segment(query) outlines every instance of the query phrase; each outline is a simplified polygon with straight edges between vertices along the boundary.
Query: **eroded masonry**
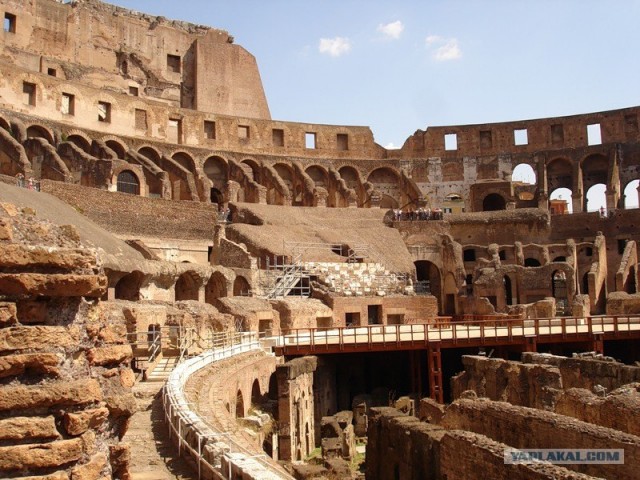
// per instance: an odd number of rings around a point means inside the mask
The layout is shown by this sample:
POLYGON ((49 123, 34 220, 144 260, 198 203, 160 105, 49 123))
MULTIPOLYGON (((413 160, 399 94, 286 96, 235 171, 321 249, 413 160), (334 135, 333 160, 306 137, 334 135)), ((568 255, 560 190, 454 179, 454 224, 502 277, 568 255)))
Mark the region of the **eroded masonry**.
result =
POLYGON ((483 478, 636 478, 640 457, 640 383, 638 266, 640 158, 639 107, 564 117, 478 125, 430 127, 413 133, 400 149, 388 150, 375 143, 369 127, 307 124, 272 119, 256 61, 228 32, 131 11, 94 0, 0 0, 4 23, 0 61, 0 477, 25 480, 286 478, 451 479, 483 478), (504 464, 504 451, 510 448, 616 449, 625 452, 623 464, 504 464), (599 205, 590 200, 593 188, 605 192, 599 205))

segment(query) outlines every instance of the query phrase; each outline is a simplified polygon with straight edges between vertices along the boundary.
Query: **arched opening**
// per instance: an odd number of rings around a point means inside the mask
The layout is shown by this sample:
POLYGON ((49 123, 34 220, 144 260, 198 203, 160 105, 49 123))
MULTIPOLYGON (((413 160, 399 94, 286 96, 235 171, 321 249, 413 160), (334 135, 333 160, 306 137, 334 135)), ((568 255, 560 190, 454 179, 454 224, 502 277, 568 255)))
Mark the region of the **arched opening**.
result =
POLYGON ((50 131, 43 127, 38 125, 32 125, 27 128, 27 138, 42 138, 52 145, 54 144, 54 140, 52 135, 50 131))
POLYGON ((211 276, 205 288, 205 303, 213 304, 216 299, 228 296, 227 295, 227 283, 226 279, 222 273, 218 272, 214 272, 211 276))
POLYGON ((274 169, 278 175, 284 182, 287 186, 293 195, 293 183, 294 175, 291 167, 285 164, 278 163, 274 165, 274 169))
POLYGON ((237 390, 236 403, 236 407, 235 412, 236 418, 243 418, 245 415, 245 411, 244 402, 241 390, 237 390))
POLYGON ((116 154, 118 159, 124 160, 126 156, 126 150, 127 150, 125 146, 119 142, 112 139, 105 141, 106 146, 113 150, 115 154, 116 154))
POLYGON ((601 211, 602 213, 606 212, 606 185, 601 183, 600 184, 596 184, 590 187, 586 195, 586 211, 590 212, 601 211))
POLYGON ((210 199, 211 203, 214 203, 220 206, 224 204, 224 196, 222 192, 217 188, 216 189, 215 187, 210 189, 210 199))
POLYGON ((183 167, 190 172, 195 172, 195 164, 191 156, 184 152, 176 152, 172 157, 172 159, 183 167))
POLYGON ((199 284, 197 274, 194 272, 184 272, 178 279, 175 285, 175 301, 195 300, 199 300, 199 284))
POLYGON ((504 275, 503 279, 503 283, 505 292, 505 302, 507 306, 512 305, 513 305, 513 300, 512 283, 510 278, 508 275, 504 275))
POLYGON ((631 209, 638 208, 639 204, 639 194, 638 189, 640 186, 640 180, 636 179, 628 183, 624 190, 624 209, 631 209))
POLYGON ((601 184, 606 185, 608 176, 609 162, 606 156, 598 154, 587 156, 582 162, 582 174, 583 192, 588 192, 594 185, 601 184))
POLYGON ((255 379, 252 386, 251 399, 251 405, 254 406, 258 406, 262 403, 263 399, 263 395, 261 393, 260 389, 260 385, 258 379, 255 379))
POLYGON ((203 168, 205 174, 211 181, 214 187, 216 187, 221 190, 224 190, 228 180, 229 174, 229 169, 227 163, 221 157, 211 156, 205 162, 203 168))
POLYGON ((414 289, 417 294, 428 295, 430 294, 435 296, 440 304, 441 290, 441 275, 437 266, 431 262, 426 260, 419 260, 414 263, 416 270, 416 284, 414 285, 414 289))
POLYGON ((86 138, 82 136, 77 134, 73 134, 68 136, 66 140, 67 141, 74 144, 79 148, 86 153, 90 153, 91 143, 86 138))
POLYGON ((539 260, 535 258, 529 257, 524 260, 524 266, 527 267, 537 267, 541 266, 541 264, 539 260))
POLYGON ((522 163, 517 165, 514 169, 512 173, 512 181, 527 184, 536 185, 536 175, 534 170, 530 164, 522 163))
POLYGON ((558 256, 553 259, 553 262, 566 262, 566 257, 564 256, 558 256))
POLYGON ((506 202, 504 198, 500 195, 496 193, 492 193, 488 195, 483 199, 483 211, 497 211, 506 209, 506 202))
POLYGON ((250 296, 251 290, 250 284, 245 278, 241 276, 237 276, 234 281, 233 288, 233 296, 250 296))
POLYGON ((150 147, 143 147, 138 150, 138 153, 144 156, 150 160, 157 165, 158 165, 160 157, 160 154, 154 149, 150 147))
POLYGON ((115 298, 124 300, 135 301, 140 300, 140 289, 144 276, 142 272, 138 271, 134 271, 121 278, 115 286, 115 298))
POLYGON ((397 200, 392 197, 388 195, 382 195, 380 202, 380 208, 386 210, 391 209, 395 209, 399 208, 399 204, 397 200))
POLYGON ((548 163, 546 168, 547 170, 548 191, 552 191, 559 188, 573 189, 573 174, 571 162, 567 159, 563 158, 555 158, 548 163))
POLYGON ((356 169, 352 167, 346 166, 342 166, 338 171, 341 177, 346 183, 349 188, 357 189, 360 186, 359 175, 356 169))
POLYGON ((327 188, 328 186, 328 176, 326 171, 322 168, 318 166, 309 166, 305 171, 314 182, 316 186, 327 188))
POLYGON ((449 193, 445 198, 442 206, 445 213, 451 213, 456 214, 465 212, 465 205, 463 197, 457 193, 449 193))
POLYGON ((140 195, 140 183, 137 176, 133 172, 128 170, 124 170, 118 174, 117 181, 117 191, 119 192, 136 195, 140 195))
POLYGON ((573 212, 572 197, 572 190, 564 187, 553 190, 549 198, 549 208, 551 214, 564 214, 573 212))
POLYGON ((373 170, 368 176, 367 181, 371 183, 376 191, 380 192, 381 196, 380 207, 385 209, 394 208, 398 208, 402 201, 402 192, 400 186, 400 177, 398 173, 392 169, 387 167, 384 167, 373 170))
POLYGON ((260 165, 255 161, 251 159, 244 159, 241 163, 246 165, 249 166, 252 172, 252 177, 254 181, 260 184, 262 184, 263 179, 262 181, 261 169, 260 165))

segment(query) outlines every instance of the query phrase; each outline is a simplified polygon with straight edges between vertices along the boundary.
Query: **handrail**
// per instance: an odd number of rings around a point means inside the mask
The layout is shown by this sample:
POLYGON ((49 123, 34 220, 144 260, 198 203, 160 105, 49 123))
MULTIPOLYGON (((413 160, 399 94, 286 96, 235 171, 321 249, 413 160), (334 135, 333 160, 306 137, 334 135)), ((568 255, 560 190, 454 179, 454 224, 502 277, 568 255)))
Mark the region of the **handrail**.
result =
POLYGON ((403 344, 427 344, 433 342, 467 343, 497 341, 503 337, 512 341, 514 337, 525 337, 532 334, 539 337, 560 335, 564 339, 572 339, 586 336, 590 337, 594 334, 640 335, 640 316, 620 315, 603 316, 569 317, 555 317, 534 319, 510 318, 477 318, 460 321, 451 321, 450 317, 435 317, 421 320, 425 323, 417 323, 386 325, 369 325, 345 327, 332 327, 293 329, 276 338, 276 347, 301 347, 315 349, 341 348, 345 345, 384 346, 392 342, 399 346, 403 344))
POLYGON ((253 332, 240 333, 233 335, 222 334, 213 338, 214 348, 198 356, 187 360, 175 368, 170 375, 163 391, 163 406, 164 416, 170 431, 170 437, 178 446, 178 454, 185 450, 194 458, 198 471, 198 479, 202 477, 203 468, 209 472, 217 479, 230 478, 222 470, 222 465, 214 464, 203 455, 208 443, 213 440, 224 444, 220 450, 226 452, 227 462, 232 463, 233 459, 228 454, 232 452, 238 452, 254 459, 271 478, 293 478, 275 469, 261 458, 256 458, 253 452, 248 451, 234 439, 230 432, 222 432, 209 423, 190 408, 184 390, 187 381, 191 375, 214 362, 226 359, 242 353, 261 350, 261 346, 258 333, 253 332))

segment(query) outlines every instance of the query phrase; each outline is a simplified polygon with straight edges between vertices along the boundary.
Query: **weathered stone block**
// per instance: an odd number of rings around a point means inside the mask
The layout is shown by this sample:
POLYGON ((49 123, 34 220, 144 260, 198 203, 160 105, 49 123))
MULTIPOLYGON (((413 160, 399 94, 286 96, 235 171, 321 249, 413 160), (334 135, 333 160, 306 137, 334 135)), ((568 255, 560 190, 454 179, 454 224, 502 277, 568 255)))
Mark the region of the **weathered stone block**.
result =
POLYGON ((12 327, 0 330, 0 352, 4 352, 20 350, 53 348, 57 347, 66 348, 77 344, 78 340, 75 330, 69 329, 64 327, 42 326, 25 326, 23 327, 12 327))
POLYGON ((74 405, 87 404, 100 401, 102 400, 102 392, 99 383, 93 379, 88 379, 69 382, 60 382, 49 384, 33 386, 25 386, 3 387, 0 391, 0 411, 8 410, 18 408, 24 409, 29 408, 44 407, 48 407, 56 405, 74 405))
POLYGON ((90 409, 78 412, 69 412, 64 415, 64 429, 71 435, 80 435, 90 428, 95 429, 99 427, 108 417, 110 411, 105 407, 99 407, 101 408, 90 409))
POLYGON ((0 447, 0 471, 20 470, 56 467, 77 461, 83 456, 83 442, 79 439, 72 439, 40 444, 16 445, 5 447, 0 447))
POLYGON ((59 362, 59 358, 56 354, 48 353, 36 353, 32 354, 19 354, 0 357, 0 378, 22 374, 26 371, 35 373, 59 375, 59 370, 57 366, 59 362))
POLYGON ((418 416, 420 420, 435 424, 439 424, 444 414, 445 410, 445 406, 441 404, 430 398, 424 398, 420 400, 419 409, 419 414, 418 416))
POLYGON ((118 363, 129 363, 132 357, 132 350, 130 344, 124 345, 113 345, 102 347, 98 347, 91 349, 87 352, 87 356, 91 364, 96 365, 104 365, 118 363))
POLYGON ((60 438, 60 435, 56 428, 55 419, 52 415, 48 417, 16 417, 0 420, 0 440, 14 440, 37 439, 60 438))
POLYGON ((16 269, 23 268, 46 267, 48 270, 53 268, 62 270, 89 269, 96 263, 95 257, 86 251, 65 249, 53 250, 48 248, 38 247, 30 248, 23 245, 15 244, 0 244, 0 256, 3 266, 16 269))
POLYGON ((120 382, 122 386, 126 388, 130 388, 134 386, 135 382, 135 375, 132 369, 128 368, 120 369, 120 382))
POLYGON ((0 302, 0 327, 11 325, 17 323, 17 309, 15 303, 5 302, 0 302))
POLYGON ((102 453, 97 453, 92 457, 88 463, 74 467, 71 473, 71 480, 97 480, 100 476, 100 472, 103 470, 107 463, 106 455, 102 453))
POLYGON ((4 295, 15 296, 27 295, 36 296, 73 297, 83 296, 90 297, 101 297, 106 293, 107 285, 107 277, 96 275, 39 274, 33 273, 20 273, 18 274, 0 274, 0 294, 4 295))
POLYGON ((12 224, 11 220, 7 218, 0 218, 0 240, 8 241, 12 241, 13 237, 13 233, 12 224))
POLYGON ((109 456, 113 477, 122 480, 130 480, 129 466, 131 458, 130 447, 129 445, 120 443, 120 444, 109 446, 109 456))

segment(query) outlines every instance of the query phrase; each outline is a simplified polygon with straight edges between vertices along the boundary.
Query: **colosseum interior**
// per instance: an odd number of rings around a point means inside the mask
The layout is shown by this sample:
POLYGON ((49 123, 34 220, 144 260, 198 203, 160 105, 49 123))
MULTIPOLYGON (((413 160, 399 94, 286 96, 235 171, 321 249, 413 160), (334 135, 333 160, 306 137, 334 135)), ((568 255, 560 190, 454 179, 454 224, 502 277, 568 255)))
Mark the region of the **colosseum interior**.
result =
POLYGON ((369 127, 305 124, 272 119, 255 58, 226 31, 133 12, 95 0, 0 0, 4 18, 0 67, 0 476, 25 480, 312 479, 636 479, 640 464, 640 303, 637 242, 640 238, 640 209, 624 208, 637 199, 640 174, 640 107, 562 117, 477 125, 430 127, 412 134, 398 150, 378 146, 369 127), (504 453, 516 449, 615 449, 623 452, 623 462, 509 464, 504 453), (587 191, 598 185, 607 188, 604 211, 587 211, 587 191), (511 177, 518 165, 529 169, 536 181, 526 184, 511 177), (558 188, 571 190, 570 199, 551 199, 558 188))

